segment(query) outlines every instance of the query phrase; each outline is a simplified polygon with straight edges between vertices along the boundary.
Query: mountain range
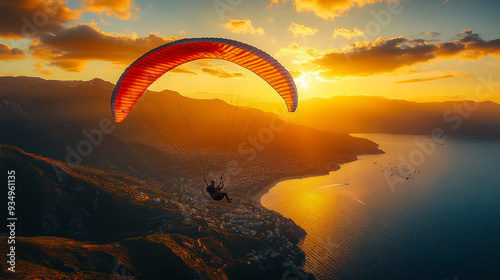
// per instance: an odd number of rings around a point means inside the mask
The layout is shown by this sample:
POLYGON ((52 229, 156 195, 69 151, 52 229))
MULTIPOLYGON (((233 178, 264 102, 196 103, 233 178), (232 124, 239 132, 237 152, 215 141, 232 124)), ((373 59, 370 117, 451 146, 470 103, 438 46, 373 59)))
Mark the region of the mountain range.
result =
MULTIPOLYGON (((281 115, 252 108, 230 106, 217 98, 200 100, 186 97, 172 91, 146 92, 123 123, 114 123, 111 112, 110 99, 114 84, 98 79, 87 81, 58 81, 29 77, 0 77, 0 166, 4 174, 6 170, 16 170, 17 219, 22 222, 16 229, 18 265, 23 268, 15 279, 42 278, 95 278, 131 279, 278 279, 288 270, 300 267, 305 258, 297 245, 306 233, 292 221, 262 207, 257 200, 268 185, 280 178, 325 173, 339 168, 340 164, 354 160, 361 154, 382 153, 377 144, 369 140, 351 136, 346 133, 387 133, 428 134, 438 127, 453 135, 498 137, 499 128, 499 105, 491 102, 473 103, 456 102, 420 103, 372 97, 342 97, 302 100, 296 113, 281 115), (236 152, 231 156, 239 165, 240 172, 228 175, 229 190, 236 203, 231 207, 209 200, 191 164, 178 153, 200 154, 209 176, 218 176, 223 164, 224 155, 232 149, 236 152), (474 111, 456 111, 473 105, 474 111)), ((8 248, 2 245, 0 253, 5 256, 8 248)))
POLYGON ((316 98, 300 101, 300 107, 290 120, 296 123, 306 125, 324 131, 348 133, 382 133, 397 134, 430 135, 434 129, 442 129, 447 135, 454 135, 484 137, 500 137, 500 105, 490 101, 479 102, 469 101, 423 102, 423 103, 401 100, 393 100, 380 97, 356 96, 339 96, 327 99, 316 98))

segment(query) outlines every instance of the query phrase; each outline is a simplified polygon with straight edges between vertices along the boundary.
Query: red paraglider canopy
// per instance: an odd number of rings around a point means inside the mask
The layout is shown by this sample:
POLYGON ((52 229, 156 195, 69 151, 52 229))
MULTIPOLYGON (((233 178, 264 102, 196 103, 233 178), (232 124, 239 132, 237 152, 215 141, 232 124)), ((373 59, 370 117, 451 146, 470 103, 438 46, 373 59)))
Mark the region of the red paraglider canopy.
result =
POLYGON ((120 122, 125 119, 136 102, 149 86, 164 74, 178 66, 188 62, 200 59, 223 59, 239 65, 255 73, 273 87, 284 100, 290 112, 295 112, 298 102, 298 97, 295 84, 289 72, 275 59, 263 51, 249 45, 233 40, 218 38, 195 38, 191 39, 184 39, 165 44, 146 53, 127 68, 120 78, 113 92, 111 103, 111 107, 115 121, 120 122))

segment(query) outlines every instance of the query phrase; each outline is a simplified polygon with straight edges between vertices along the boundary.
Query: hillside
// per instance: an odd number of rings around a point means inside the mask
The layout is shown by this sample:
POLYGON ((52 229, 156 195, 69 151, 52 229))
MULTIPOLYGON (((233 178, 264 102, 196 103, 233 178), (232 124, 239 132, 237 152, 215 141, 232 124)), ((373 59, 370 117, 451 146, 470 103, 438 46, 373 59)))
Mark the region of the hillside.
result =
MULTIPOLYGON (((264 208, 245 203, 229 210, 216 203, 210 203, 200 190, 178 181, 162 181, 140 180, 132 177, 81 166, 75 166, 25 152, 17 148, 0 145, 0 171, 5 174, 7 170, 16 170, 16 216, 19 222, 16 228, 16 253, 18 271, 14 279, 44 278, 48 277, 93 279, 112 278, 164 279, 170 277, 177 279, 260 279, 275 279, 284 272, 283 262, 289 261, 295 265, 300 265, 303 260, 303 255, 296 245, 306 234, 294 222, 264 208), (59 181, 53 168, 63 171, 65 180, 59 181), (237 229, 241 227, 235 217, 244 220, 245 230, 237 229), (274 236, 268 235, 269 230, 282 233, 274 236), (252 259, 256 254, 261 257, 252 259)), ((7 255, 7 246, 0 246, 1 256, 7 255)), ((5 226, 0 232, 7 234, 5 226)), ((6 237, 1 237, 1 242, 6 242, 6 237)), ((1 270, 0 276, 5 275, 6 271, 1 270)))

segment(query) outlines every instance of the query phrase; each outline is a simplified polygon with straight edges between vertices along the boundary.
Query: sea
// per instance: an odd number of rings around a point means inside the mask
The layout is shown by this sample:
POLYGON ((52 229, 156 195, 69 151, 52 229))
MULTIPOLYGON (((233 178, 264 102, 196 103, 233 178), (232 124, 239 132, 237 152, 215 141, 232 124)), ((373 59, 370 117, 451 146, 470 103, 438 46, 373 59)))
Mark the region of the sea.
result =
MULTIPOLYGON (((266 208, 274 210, 293 220, 308 233, 299 246, 308 256, 303 267, 306 272, 314 274, 317 279, 343 279, 468 280, 500 279, 500 139, 445 136, 438 139, 427 136, 376 134, 358 134, 352 136, 370 139, 378 144, 385 154, 363 155, 356 161, 340 165, 340 169, 327 175, 282 181, 261 198, 261 202, 266 208)), ((287 273, 282 279, 302 280, 303 274, 287 273)))

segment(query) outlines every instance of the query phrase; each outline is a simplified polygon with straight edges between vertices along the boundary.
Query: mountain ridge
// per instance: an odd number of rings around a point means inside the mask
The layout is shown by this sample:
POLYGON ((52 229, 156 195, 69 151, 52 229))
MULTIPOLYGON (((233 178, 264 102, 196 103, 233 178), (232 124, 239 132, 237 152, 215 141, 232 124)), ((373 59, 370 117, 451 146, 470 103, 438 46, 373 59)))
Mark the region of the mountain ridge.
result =
POLYGON ((492 101, 475 102, 471 101, 455 101, 421 102, 392 99, 381 97, 352 96, 339 96, 327 99, 303 100, 293 120, 294 122, 321 130, 340 133, 379 133, 425 135, 430 135, 434 129, 440 128, 449 135, 487 137, 500 137, 500 105, 492 101))

